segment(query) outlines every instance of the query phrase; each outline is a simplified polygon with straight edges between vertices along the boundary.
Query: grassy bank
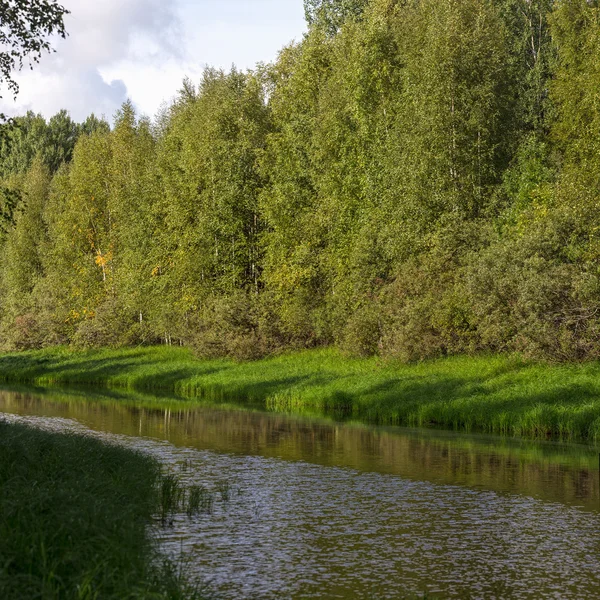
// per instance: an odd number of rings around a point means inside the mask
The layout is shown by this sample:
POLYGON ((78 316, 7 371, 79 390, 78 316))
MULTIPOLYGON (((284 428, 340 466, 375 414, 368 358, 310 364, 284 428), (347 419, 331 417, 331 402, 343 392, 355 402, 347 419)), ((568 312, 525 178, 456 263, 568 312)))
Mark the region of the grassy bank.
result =
POLYGON ((159 465, 151 458, 86 437, 40 431, 20 424, 10 424, 0 421, 0 596, 5 600, 29 598, 82 600, 99 598, 134 599, 186 598, 193 595, 179 579, 175 568, 157 555, 149 527, 153 514, 160 512, 159 465))
POLYGON ((65 384, 93 384, 141 391, 150 390, 169 392, 190 400, 237 401, 259 405, 271 410, 336 416, 374 423, 416 426, 441 426, 456 430, 479 431, 536 437, 557 437, 600 443, 600 362, 575 365, 552 365, 526 362, 517 357, 505 355, 449 358, 409 365, 383 363, 377 359, 349 359, 332 349, 300 352, 249 363, 237 363, 226 360, 197 360, 184 348, 156 348, 75 352, 64 348, 0 356, 0 382, 44 385, 65 384))

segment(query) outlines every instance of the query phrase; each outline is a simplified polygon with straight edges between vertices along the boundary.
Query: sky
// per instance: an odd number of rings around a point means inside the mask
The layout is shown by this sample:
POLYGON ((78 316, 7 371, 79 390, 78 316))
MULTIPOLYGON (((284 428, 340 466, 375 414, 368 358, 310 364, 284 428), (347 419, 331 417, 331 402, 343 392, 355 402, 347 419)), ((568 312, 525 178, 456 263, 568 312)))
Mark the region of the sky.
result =
POLYGON ((92 112, 109 120, 124 101, 130 98, 140 113, 153 117, 164 102, 169 102, 181 86, 184 76, 198 82, 206 65, 228 69, 234 64, 240 69, 251 69, 259 62, 269 62, 275 60, 280 49, 293 40, 300 40, 306 29, 302 0, 62 0, 62 4, 71 11, 64 22, 69 35, 66 40, 55 39, 53 44, 57 52, 46 56, 30 71, 27 67, 15 77, 21 88, 15 101, 4 86, 1 91, 0 111, 12 115, 24 114, 29 109, 48 118, 65 107, 76 121, 82 121, 92 112))

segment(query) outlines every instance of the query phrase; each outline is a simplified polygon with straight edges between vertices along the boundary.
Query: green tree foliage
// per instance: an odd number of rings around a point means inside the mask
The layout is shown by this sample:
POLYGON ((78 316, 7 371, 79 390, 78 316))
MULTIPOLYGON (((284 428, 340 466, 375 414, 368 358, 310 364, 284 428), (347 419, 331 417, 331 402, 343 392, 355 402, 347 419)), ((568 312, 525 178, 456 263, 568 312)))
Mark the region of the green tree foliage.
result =
POLYGON ((545 117, 548 104, 548 80, 551 75, 551 66, 554 56, 549 19, 553 6, 553 0, 494 0, 504 24, 508 38, 509 66, 512 75, 511 88, 517 99, 517 109, 515 117, 518 118, 516 131, 525 133, 530 129, 541 135, 546 127, 545 117))
POLYGON ((50 173, 39 157, 23 179, 21 190, 23 199, 14 215, 14 225, 9 232, 2 247, 0 262, 3 266, 0 282, 0 305, 2 312, 1 329, 5 344, 21 347, 38 347, 42 345, 44 333, 38 323, 34 295, 44 276, 43 253, 47 243, 47 234, 43 216, 50 183, 50 173))
POLYGON ((45 147, 42 151, 42 159, 49 168, 51 172, 56 172, 62 163, 69 162, 72 158, 73 150, 76 142, 81 132, 81 128, 77 123, 73 122, 66 111, 62 110, 51 118, 48 123, 47 130, 47 140, 45 147))
POLYGON ((505 35, 500 19, 489 3, 478 0, 450 0, 432 1, 424 0, 403 12, 402 23, 398 24, 401 49, 405 62, 398 128, 398 154, 395 160, 401 169, 398 179, 399 187, 405 192, 411 222, 420 225, 418 233, 430 227, 440 215, 451 212, 461 214, 466 218, 478 216, 485 207, 492 187, 499 182, 505 163, 506 139, 503 124, 510 119, 510 95, 505 67, 508 57, 505 35))
POLYGON ((587 0, 317 0, 304 3, 310 28, 302 40, 283 49, 276 62, 247 73, 207 69, 198 87, 186 80, 175 101, 152 122, 139 118, 130 102, 117 113, 113 129, 93 116, 78 126, 63 111, 47 122, 31 113, 20 119, 0 147, 0 322, 3 346, 20 348, 66 342, 88 345, 163 343, 191 344, 202 354, 253 357, 282 349, 335 343, 352 353, 392 356, 408 360, 461 352, 518 350, 532 356, 571 361, 600 356, 600 115, 597 99, 600 82, 600 8, 587 0))
POLYGON ((330 44, 319 29, 315 29, 302 44, 285 49, 270 75, 275 85, 270 104, 274 129, 269 136, 266 153, 261 168, 270 181, 261 194, 261 208, 267 227, 264 237, 265 253, 264 280, 268 290, 274 294, 280 306, 278 311, 289 339, 313 339, 316 334, 310 310, 320 304, 326 286, 322 280, 321 252, 324 242, 324 227, 318 216, 318 197, 316 187, 316 156, 312 153, 314 132, 319 122, 319 92, 329 74, 330 44))
POLYGON ((160 196, 159 180, 156 174, 156 143, 150 132, 150 124, 145 120, 137 120, 132 103, 126 103, 117 115, 114 129, 110 137, 112 149, 108 181, 110 197, 109 206, 111 217, 111 245, 109 263, 113 273, 113 284, 108 298, 99 309, 97 321, 112 338, 137 343, 154 339, 145 326, 152 309, 151 299, 154 292, 152 275, 157 255, 154 248, 160 226, 155 207, 160 196))
POLYGON ((323 27, 331 34, 335 34, 341 27, 346 22, 351 19, 359 19, 362 15, 368 3, 368 0, 304 0, 305 17, 309 25, 323 27))
POLYGON ((54 116, 47 122, 41 115, 37 115, 30 111, 23 117, 17 117, 9 123, 2 125, 2 133, 0 137, 0 178, 5 178, 11 174, 27 172, 34 159, 38 154, 52 173, 56 172, 62 163, 71 161, 75 144, 81 134, 90 134, 97 130, 109 132, 109 125, 103 120, 97 119, 93 114, 82 124, 75 123, 64 109, 54 116))
POLYGON ((41 116, 30 111, 23 117, 18 117, 11 123, 2 125, 3 133, 0 137, 0 175, 4 178, 11 174, 23 173, 29 168, 33 160, 38 153, 43 154, 48 140, 46 120, 41 116))
POLYGON ((158 150, 157 165, 165 191, 157 207, 164 225, 157 233, 158 241, 152 274, 164 295, 164 306, 160 308, 167 340, 174 331, 180 339, 189 337, 189 322, 204 322, 215 298, 226 297, 238 292, 258 291, 261 263, 260 233, 262 225, 258 210, 258 194, 261 187, 261 178, 257 170, 257 160, 263 151, 268 123, 268 115, 260 78, 233 70, 230 74, 208 68, 198 89, 187 83, 171 111, 170 121, 158 150))
POLYGON ((549 114, 552 106, 549 97, 549 83, 552 76, 552 65, 555 60, 555 47, 552 40, 549 18, 554 4, 554 0, 495 0, 507 32, 509 54, 507 66, 510 78, 510 90, 514 97, 514 109, 511 122, 505 122, 504 127, 510 130, 511 146, 509 156, 512 163, 504 173, 504 184, 495 197, 495 208, 510 208, 505 217, 514 219, 514 213, 530 205, 539 194, 540 187, 554 180, 555 171, 548 142, 549 114))
POLYGON ((113 218, 111 210, 109 180, 112 152, 110 136, 97 131, 90 136, 82 137, 76 148, 67 181, 61 182, 64 189, 53 197, 53 207, 47 212, 52 221, 53 234, 57 239, 53 251, 57 255, 52 269, 61 269, 57 279, 64 281, 58 291, 61 296, 66 292, 67 305, 62 307, 61 312, 66 313, 66 320, 74 330, 93 319, 97 309, 110 295, 113 289, 113 218))

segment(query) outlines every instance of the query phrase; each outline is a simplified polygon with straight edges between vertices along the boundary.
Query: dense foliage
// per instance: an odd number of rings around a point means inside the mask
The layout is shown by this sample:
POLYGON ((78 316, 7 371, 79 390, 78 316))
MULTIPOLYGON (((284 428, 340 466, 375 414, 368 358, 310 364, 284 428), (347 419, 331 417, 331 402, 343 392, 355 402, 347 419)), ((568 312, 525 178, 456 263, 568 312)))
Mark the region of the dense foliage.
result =
POLYGON ((600 8, 596 0, 306 0, 310 30, 301 42, 284 48, 275 63, 248 73, 207 70, 198 88, 187 80, 170 108, 152 122, 137 117, 131 104, 122 107, 111 130, 96 120, 69 129, 64 113, 47 124, 33 115, 0 150, 2 238, 0 244, 0 342, 6 349, 33 348, 56 344, 131 345, 159 342, 192 345, 200 354, 254 357, 283 349, 335 344, 353 353, 392 356, 407 360, 462 352, 518 350, 532 356, 566 360, 600 357, 600 66, 600 8))

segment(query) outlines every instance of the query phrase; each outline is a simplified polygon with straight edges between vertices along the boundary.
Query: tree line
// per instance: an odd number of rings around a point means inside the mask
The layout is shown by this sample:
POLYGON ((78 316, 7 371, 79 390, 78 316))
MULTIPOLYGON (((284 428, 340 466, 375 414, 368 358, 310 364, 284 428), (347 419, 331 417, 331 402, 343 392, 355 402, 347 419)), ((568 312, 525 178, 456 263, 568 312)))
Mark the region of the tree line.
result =
POLYGON ((281 51, 276 61, 247 72, 207 69, 198 86, 186 80, 171 105, 152 119, 137 116, 131 103, 124 104, 111 127, 94 116, 78 125, 63 111, 48 121, 31 113, 5 126, 0 138, 0 343, 5 350, 63 344, 91 346, 163 343, 191 345, 200 354, 251 358, 287 349, 334 344, 352 353, 412 360, 463 352, 514 351, 555 361, 600 358, 600 9, 598 0, 305 0, 309 33, 281 51))

